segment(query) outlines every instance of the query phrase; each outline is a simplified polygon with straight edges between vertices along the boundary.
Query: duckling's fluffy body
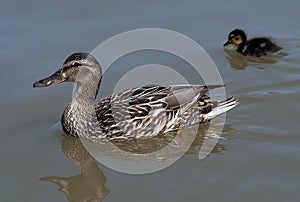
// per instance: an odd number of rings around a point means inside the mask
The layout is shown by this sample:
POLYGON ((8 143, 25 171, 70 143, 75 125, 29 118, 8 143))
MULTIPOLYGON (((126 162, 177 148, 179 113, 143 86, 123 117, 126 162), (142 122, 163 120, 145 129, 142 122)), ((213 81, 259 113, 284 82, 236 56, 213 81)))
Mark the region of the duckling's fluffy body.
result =
POLYGON ((243 30, 239 29, 236 29, 231 32, 230 32, 228 36, 228 41, 223 45, 226 46, 231 44, 233 45, 235 50, 243 55, 247 55, 259 57, 264 55, 277 53, 278 54, 282 48, 275 43, 272 39, 271 37, 258 37, 248 40, 246 34, 243 30))

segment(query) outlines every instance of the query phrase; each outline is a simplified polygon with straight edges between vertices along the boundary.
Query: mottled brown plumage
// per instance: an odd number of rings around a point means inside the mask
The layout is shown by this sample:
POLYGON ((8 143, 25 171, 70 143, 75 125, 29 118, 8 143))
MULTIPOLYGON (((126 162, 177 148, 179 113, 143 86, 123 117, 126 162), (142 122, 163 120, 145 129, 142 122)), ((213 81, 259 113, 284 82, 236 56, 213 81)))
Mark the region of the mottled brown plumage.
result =
POLYGON ((223 85, 201 86, 201 85, 155 86, 155 85, 129 89, 119 93, 114 94, 103 99, 95 105, 94 102, 99 89, 102 76, 101 66, 94 57, 86 53, 75 53, 66 59, 61 69, 50 76, 35 83, 33 87, 44 87, 59 83, 68 81, 77 83, 77 91, 72 101, 64 111, 61 121, 63 129, 67 134, 92 139, 101 139, 106 138, 110 139, 127 138, 148 138, 184 127, 206 122, 218 115, 227 111, 239 104, 234 97, 221 102, 215 100, 211 100, 206 94, 209 90, 216 88, 223 87, 223 85))

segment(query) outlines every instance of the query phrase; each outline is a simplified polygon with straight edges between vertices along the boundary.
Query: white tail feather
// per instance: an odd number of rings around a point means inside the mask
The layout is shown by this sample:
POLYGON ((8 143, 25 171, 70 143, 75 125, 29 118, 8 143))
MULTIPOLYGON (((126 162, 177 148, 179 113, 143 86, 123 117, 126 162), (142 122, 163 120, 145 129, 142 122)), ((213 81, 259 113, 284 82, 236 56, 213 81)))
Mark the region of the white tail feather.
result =
POLYGON ((236 98, 232 97, 219 103, 217 107, 215 108, 210 112, 204 115, 204 121, 206 121, 210 120, 223 113, 224 113, 229 110, 233 108, 239 104, 238 100, 236 98))

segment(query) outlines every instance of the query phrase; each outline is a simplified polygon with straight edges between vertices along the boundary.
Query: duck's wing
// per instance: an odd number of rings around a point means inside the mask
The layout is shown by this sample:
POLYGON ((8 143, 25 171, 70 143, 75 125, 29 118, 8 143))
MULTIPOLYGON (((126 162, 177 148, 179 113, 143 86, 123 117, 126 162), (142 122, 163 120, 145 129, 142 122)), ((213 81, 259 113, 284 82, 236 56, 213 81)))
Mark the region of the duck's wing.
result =
POLYGON ((96 111, 97 117, 103 131, 111 136, 120 137, 150 137, 169 129, 173 125, 174 125, 179 115, 184 113, 188 109, 197 102, 198 98, 204 95, 211 89, 224 86, 222 85, 208 86, 192 85, 182 85, 180 86, 147 86, 140 88, 134 88, 115 94, 100 101, 96 106, 96 111))
POLYGON ((198 99, 198 103, 184 112, 180 118, 180 127, 188 127, 193 126, 193 125, 207 122, 219 115, 224 113, 238 105, 239 103, 237 99, 233 97, 231 97, 223 101, 213 100, 212 100, 209 96, 205 95, 198 99))
POLYGON ((177 107, 183 108, 182 111, 183 112, 185 111, 183 107, 189 103, 194 103, 195 101, 203 96, 210 90, 221 87, 224 87, 224 85, 212 85, 208 86, 204 85, 179 85, 177 86, 171 86, 170 92, 171 91, 172 92, 166 99, 166 100, 170 107, 174 107, 179 106, 177 107))

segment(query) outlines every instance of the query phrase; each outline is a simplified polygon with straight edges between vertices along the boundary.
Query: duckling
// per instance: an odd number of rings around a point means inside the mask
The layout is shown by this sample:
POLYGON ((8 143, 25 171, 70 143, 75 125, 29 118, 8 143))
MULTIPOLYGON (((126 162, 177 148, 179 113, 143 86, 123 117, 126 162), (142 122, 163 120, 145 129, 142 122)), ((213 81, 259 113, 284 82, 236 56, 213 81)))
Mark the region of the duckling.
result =
POLYGON ((234 29, 236 30, 231 31, 228 36, 228 41, 223 45, 226 46, 231 44, 234 45, 235 50, 243 55, 247 55, 259 57, 265 55, 272 53, 270 54, 280 54, 281 47, 277 45, 272 41, 271 37, 259 37, 248 40, 246 34, 243 30, 239 29, 234 29))

